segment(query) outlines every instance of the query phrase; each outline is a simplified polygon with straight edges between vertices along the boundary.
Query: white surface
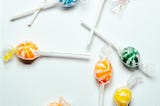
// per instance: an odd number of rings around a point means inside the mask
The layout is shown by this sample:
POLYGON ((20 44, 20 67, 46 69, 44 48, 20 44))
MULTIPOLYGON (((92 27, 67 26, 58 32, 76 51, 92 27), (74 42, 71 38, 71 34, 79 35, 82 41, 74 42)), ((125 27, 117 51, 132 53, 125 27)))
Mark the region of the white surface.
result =
MULTIPOLYGON (((0 88, 1 106, 44 106, 48 101, 54 97, 63 96, 75 106, 98 106, 98 87, 95 81, 93 72, 94 66, 98 58, 99 49, 104 46, 104 43, 95 36, 94 39, 91 50, 94 56, 92 60, 88 62, 86 61, 79 61, 63 59, 51 59, 43 58, 36 60, 32 65, 25 65, 15 58, 5 65, 1 60, 0 63, 0 88)), ((60 8, 56 8, 40 13, 32 27, 28 29, 27 25, 32 17, 28 17, 12 23, 8 21, 10 17, 14 16, 17 13, 22 12, 35 6, 41 1, 39 0, 1 0, 2 4, 2 15, 0 31, 2 31, 1 38, 1 42, 0 46, 5 47, 8 45, 15 45, 25 40, 31 40, 38 44, 41 49, 48 50, 80 51, 85 51, 89 33, 87 30, 80 26, 80 20, 83 19, 91 25, 93 21, 98 4, 98 0, 90 0, 85 4, 81 3, 71 10, 64 10, 60 8)), ((131 2, 123 13, 119 15, 115 15, 110 12, 108 5, 105 5, 101 20, 98 26, 99 31, 105 34, 106 37, 116 42, 123 47, 131 45, 137 48, 141 52, 143 63, 155 64, 155 80, 150 80, 144 77, 143 78, 144 82, 138 86, 133 90, 133 97, 134 95, 133 104, 135 106, 159 106, 160 104, 159 98, 160 92, 159 93, 160 85, 160 67, 159 63, 160 55, 160 28, 160 11, 159 0, 136 0, 131 2)), ((112 106, 112 96, 115 89, 124 85, 131 73, 121 65, 115 53, 113 53, 110 58, 114 68, 113 78, 111 83, 110 83, 105 91, 105 100, 104 106, 112 106)))

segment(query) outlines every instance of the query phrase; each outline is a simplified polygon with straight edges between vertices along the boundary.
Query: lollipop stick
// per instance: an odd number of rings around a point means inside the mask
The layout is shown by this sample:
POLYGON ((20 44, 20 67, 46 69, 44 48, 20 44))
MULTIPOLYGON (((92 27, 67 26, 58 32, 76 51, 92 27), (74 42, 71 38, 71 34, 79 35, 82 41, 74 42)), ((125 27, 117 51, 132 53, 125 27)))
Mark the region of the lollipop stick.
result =
POLYGON ((35 13, 35 11, 39 10, 43 10, 51 8, 57 5, 58 3, 58 1, 55 1, 54 0, 44 3, 36 8, 30 10, 17 15, 11 18, 10 21, 14 21, 21 18, 31 15, 35 13))
POLYGON ((32 9, 32 10, 27 11, 17 15, 11 18, 10 21, 14 21, 22 18, 33 14, 34 13, 36 9, 32 9))
MULTIPOLYGON (((30 27, 31 27, 37 17, 41 10, 40 8, 39 10, 35 11, 33 18, 31 21, 28 25, 30 27)), ((48 0, 44 0, 43 3, 44 3, 48 0)))
MULTIPOLYGON (((94 34, 95 32, 96 36, 109 45, 119 54, 120 54, 120 49, 110 41, 104 37, 104 35, 96 30, 95 28, 94 30, 94 34)), ((90 31, 91 29, 91 27, 85 23, 81 21, 81 25, 86 28, 86 29, 90 31)))
POLYGON ((28 27, 31 27, 32 26, 34 22, 41 10, 40 8, 39 10, 35 12, 33 18, 29 24, 28 23, 28 27))
POLYGON ((90 54, 86 53, 79 53, 65 52, 40 52, 40 56, 51 57, 57 57, 68 58, 81 59, 89 60, 90 58, 90 54))
POLYGON ((99 106, 103 106, 103 101, 104 91, 105 85, 103 84, 104 85, 100 85, 99 98, 99 106))
POLYGON ((100 17, 101 13, 103 9, 104 3, 105 5, 105 0, 100 0, 100 3, 98 7, 99 7, 98 10, 96 17, 94 22, 95 22, 93 25, 92 29, 91 30, 91 31, 87 45, 87 47, 90 47, 91 42, 93 37, 94 31, 94 30, 96 27, 100 17))

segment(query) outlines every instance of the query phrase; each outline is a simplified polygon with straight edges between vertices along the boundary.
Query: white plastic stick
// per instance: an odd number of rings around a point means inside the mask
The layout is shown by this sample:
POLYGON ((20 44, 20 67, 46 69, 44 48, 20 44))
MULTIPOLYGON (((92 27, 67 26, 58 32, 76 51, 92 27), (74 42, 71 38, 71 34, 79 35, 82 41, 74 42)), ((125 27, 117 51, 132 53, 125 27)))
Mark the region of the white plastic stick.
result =
POLYGON ((104 3, 105 5, 105 0, 100 0, 100 5, 99 3, 98 9, 95 20, 94 21, 93 28, 92 26, 91 30, 88 42, 87 43, 87 47, 90 47, 91 42, 93 38, 94 30, 96 27, 98 22, 101 15, 101 13, 103 9, 104 3))
POLYGON ((36 8, 30 10, 17 15, 11 18, 10 21, 14 21, 21 18, 31 15, 35 13, 35 11, 39 10, 43 10, 54 7, 55 6, 60 2, 57 1, 51 0, 48 2, 44 3, 36 8))
POLYGON ((103 101, 104 97, 103 99, 104 95, 104 91, 105 85, 100 85, 99 98, 99 106, 103 106, 103 101))
MULTIPOLYGON (((41 10, 40 8, 39 10, 35 11, 34 15, 31 21, 28 25, 30 28, 32 26, 34 22, 41 10)), ((44 3, 48 0, 44 0, 43 3, 44 3)))
MULTIPOLYGON (((94 31, 95 35, 101 39, 103 41, 112 47, 118 54, 119 56, 120 52, 120 48, 119 48, 110 41, 104 37, 104 35, 96 30, 95 28, 94 31)), ((85 23, 81 21, 81 25, 86 28, 86 29, 90 31, 91 29, 91 27, 85 23)))
POLYGON ((51 52, 45 51, 47 52, 43 51, 38 52, 40 53, 40 56, 49 57, 57 57, 68 58, 81 59, 89 60, 91 55, 87 53, 80 53, 66 52, 61 52, 57 51, 51 52))
POLYGON ((32 26, 34 22, 41 10, 40 8, 39 10, 37 10, 34 14, 33 18, 29 24, 28 23, 28 27, 31 27, 32 26))

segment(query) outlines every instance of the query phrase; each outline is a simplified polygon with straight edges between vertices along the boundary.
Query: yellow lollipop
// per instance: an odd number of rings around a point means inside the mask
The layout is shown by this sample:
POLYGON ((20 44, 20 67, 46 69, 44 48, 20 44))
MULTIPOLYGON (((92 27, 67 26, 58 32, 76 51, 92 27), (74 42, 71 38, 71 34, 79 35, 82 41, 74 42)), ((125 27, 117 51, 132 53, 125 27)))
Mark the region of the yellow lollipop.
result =
POLYGON ((114 94, 113 98, 115 103, 116 103, 117 106, 128 106, 132 98, 132 94, 131 90, 127 87, 124 87, 117 89, 114 94))

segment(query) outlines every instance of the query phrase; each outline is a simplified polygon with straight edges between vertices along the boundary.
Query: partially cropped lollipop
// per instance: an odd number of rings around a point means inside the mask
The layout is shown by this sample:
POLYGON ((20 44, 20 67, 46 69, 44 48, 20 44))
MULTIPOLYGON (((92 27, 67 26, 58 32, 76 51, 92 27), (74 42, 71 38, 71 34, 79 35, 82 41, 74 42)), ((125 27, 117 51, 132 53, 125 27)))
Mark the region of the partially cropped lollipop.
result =
MULTIPOLYGON (((137 70, 137 69, 141 71, 141 72, 148 77, 152 77, 151 73, 148 72, 152 69, 150 69, 145 67, 144 66, 141 62, 140 53, 133 47, 129 47, 131 46, 121 49, 116 45, 111 42, 102 35, 104 34, 102 34, 95 29, 94 32, 96 36, 109 45, 115 50, 119 57, 123 65, 124 64, 128 69, 133 70, 137 70)), ((83 22, 81 23, 83 27, 84 27, 88 30, 90 31, 91 29, 91 27, 85 23, 83 22)), ((150 68, 152 68, 151 66, 150 68)))
POLYGON ((78 0, 45 0, 41 3, 42 4, 32 9, 22 13, 15 16, 10 19, 12 21, 14 21, 21 18, 34 14, 33 18, 29 24, 28 25, 29 27, 32 26, 32 25, 34 22, 36 18, 40 12, 41 11, 51 8, 55 7, 55 6, 59 5, 65 8, 67 8, 75 6, 75 4, 76 4, 78 0))
POLYGON ((103 106, 103 96, 105 85, 106 85, 110 82, 112 75, 112 66, 110 62, 106 59, 103 59, 101 60, 96 63, 94 73, 95 73, 95 77, 100 87, 99 98, 99 106, 103 106))
POLYGON ((138 83, 142 82, 141 76, 140 78, 139 76, 137 77, 136 73, 133 73, 133 74, 129 79, 127 82, 127 85, 119 88, 115 90, 117 91, 114 92, 113 98, 114 104, 117 106, 129 106, 130 103, 132 99, 132 90, 138 83))
POLYGON ((15 48, 13 48, 7 52, 4 56, 4 61, 9 61, 14 55, 15 53, 16 55, 16 56, 23 60, 29 60, 27 61, 34 60, 39 57, 41 56, 48 57, 59 57, 66 58, 77 59, 81 59, 88 60, 90 57, 91 56, 87 53, 80 53, 64 52, 48 51, 40 51, 37 45, 34 43, 30 41, 26 41, 21 43, 15 48))
POLYGON ((72 106, 62 97, 60 97, 58 101, 55 101, 51 102, 46 106, 72 106))

